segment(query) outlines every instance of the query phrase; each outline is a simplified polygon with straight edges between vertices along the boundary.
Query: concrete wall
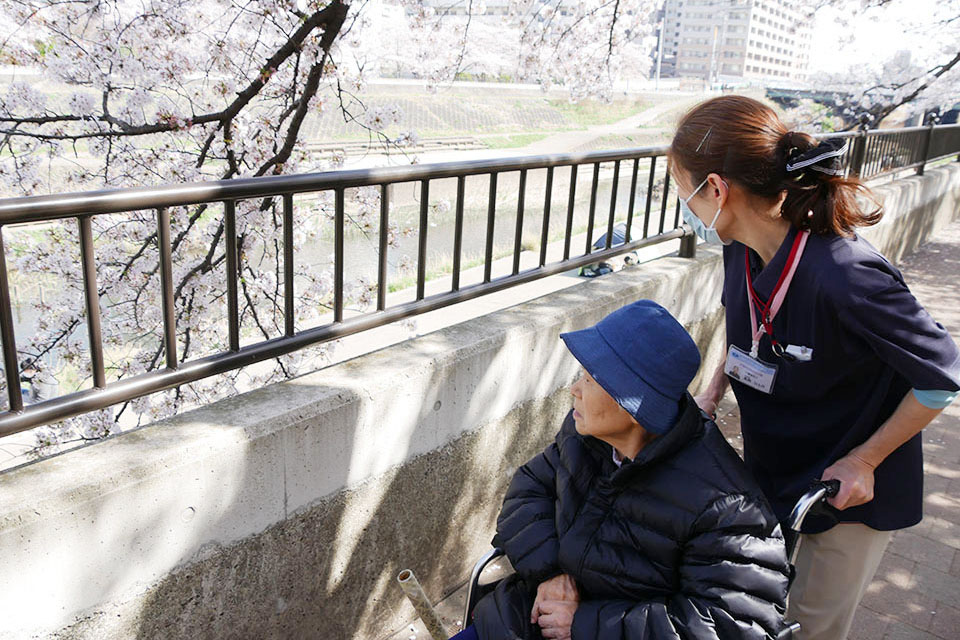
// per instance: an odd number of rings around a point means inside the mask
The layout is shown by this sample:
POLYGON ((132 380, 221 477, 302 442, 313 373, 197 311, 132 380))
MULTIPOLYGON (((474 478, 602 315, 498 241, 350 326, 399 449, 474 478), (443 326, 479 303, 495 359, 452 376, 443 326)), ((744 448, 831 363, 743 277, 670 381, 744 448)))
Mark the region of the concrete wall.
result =
MULTIPOLYGON (((557 338, 560 332, 588 326, 625 303, 645 296, 663 303, 692 331, 706 357, 702 371, 711 372, 723 350, 720 253, 702 247, 697 260, 667 257, 632 270, 593 280, 507 310, 482 317, 318 372, 227 400, 98 444, 0 475, 0 638, 49 637, 72 638, 378 638, 413 616, 393 581, 400 568, 412 568, 435 599, 463 582, 474 559, 487 547, 501 496, 514 468, 548 443, 570 405, 566 388, 578 369, 557 338)), ((923 241, 960 211, 960 165, 953 165, 882 188, 892 214, 865 235, 893 257, 923 241)))

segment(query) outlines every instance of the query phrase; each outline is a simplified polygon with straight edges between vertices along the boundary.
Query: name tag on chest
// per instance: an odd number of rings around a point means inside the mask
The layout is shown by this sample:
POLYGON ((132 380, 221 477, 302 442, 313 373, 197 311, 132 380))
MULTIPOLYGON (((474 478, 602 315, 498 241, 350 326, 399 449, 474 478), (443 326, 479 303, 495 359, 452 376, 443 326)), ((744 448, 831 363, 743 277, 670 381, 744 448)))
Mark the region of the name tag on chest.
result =
POLYGON ((752 388, 767 394, 772 392, 778 367, 753 358, 746 352, 731 344, 729 349, 724 369, 725 373, 729 376, 752 388))

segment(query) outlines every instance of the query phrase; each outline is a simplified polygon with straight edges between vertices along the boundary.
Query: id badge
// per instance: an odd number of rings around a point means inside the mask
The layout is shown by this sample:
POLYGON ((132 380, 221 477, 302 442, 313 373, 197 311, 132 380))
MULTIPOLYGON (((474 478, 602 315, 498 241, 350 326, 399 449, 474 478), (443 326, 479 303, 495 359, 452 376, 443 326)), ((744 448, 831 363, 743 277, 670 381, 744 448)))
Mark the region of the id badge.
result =
POLYGON ((752 388, 767 394, 771 394, 774 384, 778 367, 753 358, 746 352, 734 345, 730 345, 724 369, 725 374, 752 388))

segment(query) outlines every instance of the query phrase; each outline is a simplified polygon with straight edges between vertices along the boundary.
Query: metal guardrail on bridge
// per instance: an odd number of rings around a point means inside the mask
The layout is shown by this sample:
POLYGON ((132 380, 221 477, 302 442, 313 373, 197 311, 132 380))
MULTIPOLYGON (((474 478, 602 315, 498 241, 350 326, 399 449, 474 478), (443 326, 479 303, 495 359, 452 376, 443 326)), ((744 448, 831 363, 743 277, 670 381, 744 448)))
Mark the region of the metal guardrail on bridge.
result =
MULTIPOLYGON (((693 257, 696 238, 680 224, 679 201, 671 203, 670 176, 665 174, 658 203, 654 198, 655 176, 666 146, 575 154, 549 155, 258 178, 0 200, 0 330, 10 409, 0 415, 0 437, 260 362, 321 343, 602 260, 654 244, 681 239, 681 256, 693 257), (66 219, 78 220, 93 388, 60 396, 25 407, 21 393, 16 342, 2 232, 5 225, 66 219), (156 213, 162 297, 165 368, 106 383, 92 223, 92 216, 153 209, 156 213), (169 208, 222 202, 226 243, 228 351, 180 363, 177 351, 169 208), (236 206, 237 201, 281 197, 282 203, 284 295, 284 335, 240 348, 236 206), (295 194, 333 191, 335 207, 333 322, 295 332, 293 223, 295 194), (376 311, 344 318, 344 269, 345 189, 368 186, 380 188, 379 256, 376 311), (387 254, 391 184, 419 182, 421 191, 415 301, 387 306, 387 254), (452 277, 450 290, 428 297, 425 292, 429 220, 429 189, 432 180, 457 179, 452 277), (460 287, 465 178, 477 175, 489 176, 483 282, 460 287), (506 172, 519 172, 515 238, 511 274, 494 278, 491 270, 497 214, 497 176, 506 172), (542 227, 538 266, 527 270, 519 269, 528 171, 546 170, 542 227), (562 259, 548 263, 547 250, 555 169, 568 168, 570 175, 562 259), (582 166, 592 170, 586 240, 582 253, 571 247, 578 172, 582 166), (606 245, 599 249, 591 248, 597 220, 599 174, 602 163, 613 163, 612 189, 606 223, 606 245), (627 170, 630 184, 626 243, 611 247, 622 168, 627 170), (647 171, 642 231, 631 237, 641 170, 647 171), (656 229, 650 229, 651 211, 660 210, 656 229), (672 224, 667 210, 672 203, 672 224)), ((839 134, 852 140, 844 159, 848 173, 869 179, 912 167, 922 174, 926 161, 960 153, 960 125, 839 134)))

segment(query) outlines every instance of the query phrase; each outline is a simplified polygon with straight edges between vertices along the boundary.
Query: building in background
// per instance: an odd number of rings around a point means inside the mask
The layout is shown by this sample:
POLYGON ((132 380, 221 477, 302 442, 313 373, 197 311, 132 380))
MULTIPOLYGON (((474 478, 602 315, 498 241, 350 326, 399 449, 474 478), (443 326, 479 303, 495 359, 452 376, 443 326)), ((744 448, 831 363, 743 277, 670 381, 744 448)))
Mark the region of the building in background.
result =
POLYGON ((752 0, 666 0, 664 10, 663 62, 661 72, 662 77, 696 78, 713 83, 739 83, 774 84, 786 86, 803 86, 807 78, 812 33, 807 18, 792 1, 752 0))
POLYGON ((477 0, 472 4, 466 0, 421 0, 423 5, 434 8, 437 12, 451 16, 465 16, 471 8, 475 19, 481 16, 499 16, 508 15, 510 8, 510 0, 477 0))

